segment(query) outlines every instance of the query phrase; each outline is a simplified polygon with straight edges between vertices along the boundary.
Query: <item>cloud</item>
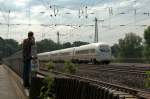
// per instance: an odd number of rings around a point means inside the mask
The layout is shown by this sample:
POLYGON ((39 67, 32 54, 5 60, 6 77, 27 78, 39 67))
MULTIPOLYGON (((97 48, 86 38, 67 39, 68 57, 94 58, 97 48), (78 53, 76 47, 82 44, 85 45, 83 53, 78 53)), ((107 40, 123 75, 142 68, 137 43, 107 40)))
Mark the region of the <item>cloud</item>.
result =
POLYGON ((26 6, 26 4, 30 1, 26 0, 16 0, 14 3, 17 7, 20 6, 18 7, 22 6, 26 6))
MULTIPOLYGON (((125 33, 130 32, 137 32, 138 29, 141 36, 144 28, 135 29, 134 26, 134 10, 136 7, 138 13, 136 17, 137 22, 138 21, 148 17, 145 15, 141 15, 141 13, 149 11, 148 3, 149 4, 149 0, 142 0, 144 1, 137 0, 136 5, 134 1, 135 0, 12 0, 4 0, 0 0, 1 8, 0 18, 0 22, 6 23, 8 22, 4 18, 8 19, 8 10, 11 10, 10 17, 10 23, 12 24, 16 24, 14 23, 21 24, 16 26, 11 26, 10 31, 9 37, 16 39, 20 42, 21 41, 25 38, 27 34, 26 33, 30 30, 34 31, 36 34, 37 40, 40 40, 44 38, 50 38, 54 40, 56 40, 56 32, 59 31, 63 34, 67 34, 66 36, 62 36, 62 41, 65 42, 70 41, 81 40, 93 42, 94 36, 94 27, 90 26, 88 27, 84 25, 90 24, 89 25, 93 24, 94 26, 94 18, 96 17, 100 20, 104 20, 104 22, 103 23, 99 22, 99 37, 100 41, 111 43, 111 44, 117 42, 118 38, 124 37, 125 33), (88 8, 88 17, 86 20, 85 15, 85 6, 89 7, 88 8), (116 25, 126 24, 128 23, 131 22, 130 26, 123 27, 119 27, 116 25), (81 7, 84 12, 80 19, 79 17, 79 9, 81 9, 81 7), (109 8, 112 7, 113 11, 113 15, 109 16, 109 8), (54 16, 54 8, 58 9, 58 13, 55 18, 54 16), (52 26, 42 26, 39 24, 49 24, 54 25, 52 26), (64 26, 68 24, 73 25, 77 25, 72 27, 70 26, 64 26), (31 26, 22 24, 29 24, 29 20, 32 25, 31 26), (107 28, 102 28, 102 24, 107 26, 107 28), (127 13, 123 15, 118 14, 122 12, 123 12, 127 13), (62 24, 60 25, 54 26, 56 24, 62 24), (84 26, 79 27, 77 26, 82 25, 84 26), (116 28, 114 29, 110 29, 114 27, 116 28), (91 14, 91 13, 95 13, 96 14, 91 14), (49 7, 52 6, 52 8, 49 7), (39 13, 42 12, 44 13, 39 13)), ((4 37, 6 37, 7 30, 7 26, 0 26, 2 28, 0 31, 0 35, 4 37)), ((135 24, 149 24, 150 22, 149 20, 145 20, 147 21, 138 22, 135 24)))

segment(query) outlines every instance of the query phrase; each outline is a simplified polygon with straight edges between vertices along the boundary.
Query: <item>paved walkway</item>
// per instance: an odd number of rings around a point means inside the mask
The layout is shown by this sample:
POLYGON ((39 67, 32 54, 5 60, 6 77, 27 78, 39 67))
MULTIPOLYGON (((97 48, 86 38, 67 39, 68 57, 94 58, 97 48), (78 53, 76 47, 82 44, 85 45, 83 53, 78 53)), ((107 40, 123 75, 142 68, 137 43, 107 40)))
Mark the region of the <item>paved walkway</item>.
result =
POLYGON ((17 96, 17 94, 13 84, 12 83, 11 79, 8 73, 1 64, 0 67, 0 99, 18 99, 17 96))

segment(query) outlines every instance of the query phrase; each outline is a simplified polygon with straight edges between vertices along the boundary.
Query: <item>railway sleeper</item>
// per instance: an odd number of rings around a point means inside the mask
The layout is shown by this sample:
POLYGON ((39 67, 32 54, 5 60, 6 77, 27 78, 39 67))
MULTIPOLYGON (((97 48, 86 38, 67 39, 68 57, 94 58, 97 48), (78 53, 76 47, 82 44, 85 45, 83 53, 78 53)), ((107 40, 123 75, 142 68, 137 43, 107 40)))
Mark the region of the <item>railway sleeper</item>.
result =
POLYGON ((111 97, 117 96, 116 97, 116 99, 138 99, 137 97, 133 95, 128 92, 118 91, 118 89, 115 89, 108 86, 104 86, 95 84, 92 85, 96 86, 100 86, 98 87, 102 90, 104 91, 102 91, 104 95, 103 98, 106 99, 113 99, 111 97), (117 97, 118 97, 119 98, 117 98, 117 97))
POLYGON ((132 94, 122 92, 114 91, 113 93, 117 95, 119 95, 120 99, 129 99, 127 98, 134 99, 139 99, 135 96, 131 95, 132 94))

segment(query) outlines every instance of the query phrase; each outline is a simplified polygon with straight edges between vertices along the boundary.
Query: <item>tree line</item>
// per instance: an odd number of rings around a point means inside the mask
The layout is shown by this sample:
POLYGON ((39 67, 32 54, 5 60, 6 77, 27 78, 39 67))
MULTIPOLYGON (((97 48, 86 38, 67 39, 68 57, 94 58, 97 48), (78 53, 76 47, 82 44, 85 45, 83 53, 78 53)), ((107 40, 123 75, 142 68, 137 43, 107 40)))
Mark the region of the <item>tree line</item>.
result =
MULTIPOLYGON (((119 39, 117 43, 112 46, 111 45, 112 53, 113 57, 116 58, 150 58, 150 25, 144 32, 143 38, 137 35, 135 34, 137 33, 127 33, 124 38, 119 39)), ((39 53, 43 52, 56 50, 61 49, 73 47, 79 46, 87 44, 89 44, 88 42, 78 41, 72 42, 74 43, 67 42, 62 44, 58 44, 52 40, 50 39, 44 39, 40 41, 38 41, 36 42, 37 48, 37 52, 39 53)), ((7 57, 18 51, 22 49, 21 43, 20 45, 17 41, 16 41, 12 39, 3 39, 1 36, 0 38, 0 59, 7 57)))
POLYGON ((5 57, 7 57, 20 50, 21 48, 21 47, 18 43, 18 42, 12 39, 3 39, 1 36, 0 38, 0 60, 5 57))
POLYGON ((62 44, 58 44, 53 41, 54 40, 49 39, 46 39, 36 42, 37 47, 37 51, 38 53, 50 51, 61 49, 73 47, 79 46, 87 44, 90 44, 88 42, 78 41, 72 42, 74 43, 67 42, 62 44))
MULTIPOLYGON (((58 44, 52 40, 50 39, 43 39, 45 40, 37 41, 36 43, 37 47, 37 51, 38 53, 50 51, 61 49, 73 47, 84 45, 89 43, 88 42, 76 41, 72 43, 68 42, 62 44, 58 44)), ((16 40, 12 39, 3 39, 1 36, 0 38, 0 60, 3 58, 8 57, 13 54, 19 51, 20 50, 22 50, 22 44, 19 44, 16 40)))
POLYGON ((135 34, 137 33, 127 33, 124 38, 120 39, 119 39, 118 43, 115 44, 111 47, 113 56, 116 58, 145 58, 149 59, 150 57, 150 26, 144 30, 143 38, 137 35, 135 34))

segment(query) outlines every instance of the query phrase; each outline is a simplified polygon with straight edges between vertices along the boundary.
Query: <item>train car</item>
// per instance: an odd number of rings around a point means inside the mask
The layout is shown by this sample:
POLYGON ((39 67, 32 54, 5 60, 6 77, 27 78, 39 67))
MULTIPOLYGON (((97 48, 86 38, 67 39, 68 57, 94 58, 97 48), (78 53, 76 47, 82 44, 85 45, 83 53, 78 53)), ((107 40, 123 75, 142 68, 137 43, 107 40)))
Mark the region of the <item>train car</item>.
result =
POLYGON ((104 43, 93 43, 91 44, 85 45, 78 47, 75 48, 75 53, 74 60, 80 62, 84 62, 88 63, 86 62, 98 63, 109 64, 109 63, 111 60, 111 49, 109 45, 104 43))
POLYGON ((40 53, 37 55, 39 62, 39 67, 38 68, 42 70, 47 70, 46 62, 47 64, 50 60, 50 58, 49 53, 52 53, 50 52, 42 52, 44 53, 40 53))
POLYGON ((68 61, 72 60, 74 55, 74 49, 76 48, 66 48, 68 49, 64 49, 53 51, 50 53, 49 54, 50 60, 57 62, 61 62, 68 61))
POLYGON ((60 50, 55 50, 57 51, 53 51, 49 53, 49 55, 50 61, 54 61, 55 62, 59 60, 59 57, 60 53, 59 55, 60 50))
POLYGON ((50 61, 59 62, 70 61, 78 63, 84 63, 82 62, 86 63, 91 62, 96 64, 97 63, 109 64, 109 63, 111 60, 111 49, 109 45, 104 43, 93 43, 91 44, 85 45, 77 47, 70 48, 64 49, 48 52, 38 54, 39 61, 40 60, 50 61))
POLYGON ((50 61, 50 56, 48 55, 52 52, 42 52, 44 53, 40 53, 36 56, 38 56, 38 60, 41 61, 50 61))

